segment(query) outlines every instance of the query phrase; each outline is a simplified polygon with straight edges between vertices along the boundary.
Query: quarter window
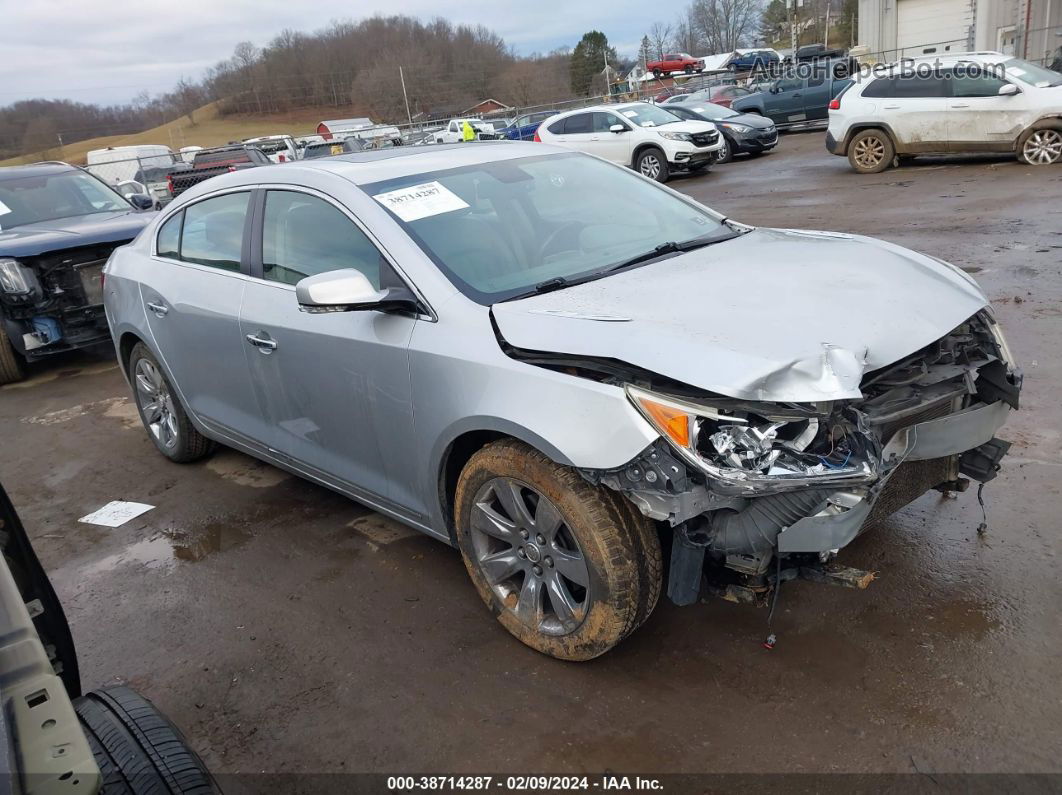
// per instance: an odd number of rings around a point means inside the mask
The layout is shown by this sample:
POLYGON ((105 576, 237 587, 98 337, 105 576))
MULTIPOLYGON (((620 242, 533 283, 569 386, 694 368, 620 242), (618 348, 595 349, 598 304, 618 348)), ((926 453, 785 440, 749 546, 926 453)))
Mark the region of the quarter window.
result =
POLYGON ((382 255, 361 230, 347 217, 331 204, 319 198, 294 191, 267 191, 263 230, 263 278, 272 281, 293 285, 306 276, 348 268, 358 269, 379 290, 381 282, 382 255))
POLYGON ((162 225, 158 233, 156 249, 158 256, 174 259, 179 259, 179 244, 183 211, 175 214, 162 225))
POLYGON ((180 260, 231 271, 239 271, 241 266, 241 254, 244 228, 250 193, 240 192, 223 195, 190 205, 184 211, 185 218, 181 235, 180 260))

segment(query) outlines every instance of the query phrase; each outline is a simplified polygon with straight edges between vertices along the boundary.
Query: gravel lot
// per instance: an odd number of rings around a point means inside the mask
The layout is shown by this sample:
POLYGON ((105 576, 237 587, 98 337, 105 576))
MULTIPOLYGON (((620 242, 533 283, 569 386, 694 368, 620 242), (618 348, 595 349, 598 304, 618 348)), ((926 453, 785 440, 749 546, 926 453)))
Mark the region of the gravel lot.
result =
MULTIPOLYGON (((1022 407, 1003 434, 1015 443, 1001 476, 986 489, 990 529, 982 539, 974 531, 982 516, 972 491, 952 501, 928 494, 844 551, 840 560, 881 574, 865 593, 794 582, 782 591, 773 652, 762 649, 767 613, 718 601, 679 609, 664 600, 644 628, 606 657, 587 664, 563 664, 525 649, 493 621, 473 590, 457 552, 381 517, 353 502, 229 450, 187 468, 167 463, 147 441, 119 371, 107 352, 69 357, 35 369, 30 381, 0 389, 1 475, 64 602, 78 643, 85 686, 126 680, 168 712, 216 773, 263 771, 510 772, 1019 771, 1058 772, 1062 719, 1059 524, 1062 465, 1062 168, 1029 168, 1009 159, 929 160, 874 176, 859 176, 823 149, 821 132, 785 135, 775 154, 718 167, 704 177, 677 179, 671 185, 742 221, 762 225, 839 230, 873 235, 953 261, 977 276, 994 302, 1027 375, 1022 407), (116 530, 77 524, 76 519, 114 498, 148 502, 156 509, 116 530)), ((838 322, 861 307, 838 305, 838 322)), ((770 284, 749 284, 749 289, 769 296, 770 284)), ((771 323, 767 312, 748 323, 771 323)))

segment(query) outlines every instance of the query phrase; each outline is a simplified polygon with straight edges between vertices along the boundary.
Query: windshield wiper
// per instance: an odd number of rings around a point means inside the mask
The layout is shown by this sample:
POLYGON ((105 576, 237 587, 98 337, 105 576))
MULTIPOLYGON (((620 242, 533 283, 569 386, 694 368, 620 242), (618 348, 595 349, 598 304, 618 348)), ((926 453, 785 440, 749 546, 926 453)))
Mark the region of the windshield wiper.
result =
POLYGON ((532 291, 536 294, 546 293, 569 286, 570 282, 565 277, 555 277, 539 283, 533 286, 532 291))
POLYGON ((721 236, 716 234, 702 236, 682 242, 669 241, 659 245, 653 249, 616 264, 606 269, 603 273, 609 273, 645 263, 668 254, 687 252, 735 237, 739 233, 735 230, 730 234, 721 236))

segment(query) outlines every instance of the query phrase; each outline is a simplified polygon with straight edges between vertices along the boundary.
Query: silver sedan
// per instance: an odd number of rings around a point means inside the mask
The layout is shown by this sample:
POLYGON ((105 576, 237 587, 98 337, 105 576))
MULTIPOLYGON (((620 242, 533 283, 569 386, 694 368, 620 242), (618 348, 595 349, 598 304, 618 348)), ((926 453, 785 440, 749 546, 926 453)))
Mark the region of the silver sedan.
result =
POLYGON ((931 488, 961 491, 970 479, 990 480, 1008 446, 994 435, 1017 404, 1021 378, 981 289, 953 265, 879 241, 836 233, 750 228, 638 175, 589 156, 531 143, 486 143, 473 146, 396 149, 240 171, 210 179, 173 201, 134 243, 115 251, 105 270, 105 303, 113 339, 149 436, 168 460, 187 464, 225 444, 321 484, 459 548, 478 593, 508 631, 536 650, 571 661, 590 659, 612 647, 646 621, 663 589, 679 605, 693 602, 705 591, 760 604, 787 578, 866 584, 830 558, 870 524, 931 488))

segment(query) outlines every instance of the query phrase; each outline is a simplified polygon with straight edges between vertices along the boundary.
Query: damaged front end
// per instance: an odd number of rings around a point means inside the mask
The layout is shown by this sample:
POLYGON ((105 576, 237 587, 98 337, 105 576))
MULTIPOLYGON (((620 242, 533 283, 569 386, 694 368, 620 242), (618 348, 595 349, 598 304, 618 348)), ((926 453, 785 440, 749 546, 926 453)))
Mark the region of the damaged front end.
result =
MULTIPOLYGON (((1012 409, 1016 409, 1022 380, 996 322, 985 309, 936 342, 897 362, 862 375, 859 398, 809 404, 750 402, 706 393, 645 373, 622 380, 632 402, 662 437, 627 466, 613 470, 583 470, 586 479, 624 493, 645 515, 675 528, 667 594, 679 605, 696 602, 706 573, 709 590, 735 601, 762 602, 776 581, 794 576, 864 588, 871 578, 858 571, 822 567, 822 563, 869 527, 929 490, 963 491, 971 479, 984 483, 994 477, 1009 444, 993 437, 1012 409)), ((618 383, 624 373, 614 370, 596 377, 618 383)))

